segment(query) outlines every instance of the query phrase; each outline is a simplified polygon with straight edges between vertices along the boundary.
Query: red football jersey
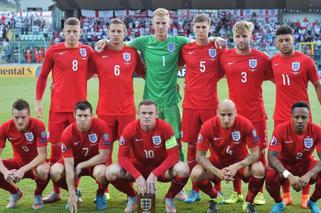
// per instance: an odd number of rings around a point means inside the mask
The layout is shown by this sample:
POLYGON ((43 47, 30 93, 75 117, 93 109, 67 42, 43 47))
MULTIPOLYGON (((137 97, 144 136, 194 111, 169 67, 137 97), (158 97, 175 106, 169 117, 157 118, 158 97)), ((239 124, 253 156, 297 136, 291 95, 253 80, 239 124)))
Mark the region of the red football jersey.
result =
POLYGON ((76 122, 71 124, 63 131, 61 139, 62 139, 62 157, 67 158, 74 157, 75 164, 88 160, 94 156, 99 154, 99 150, 110 149, 110 142, 109 135, 105 122, 96 118, 92 118, 91 128, 86 132, 81 132, 77 129, 76 122))
POLYGON ((98 75, 99 79, 99 97, 97 109, 97 114, 102 115, 130 115, 135 114, 133 79, 133 75, 135 71, 140 75, 144 75, 144 68, 139 55, 135 49, 125 46, 122 50, 118 51, 106 48, 101 52, 94 52, 92 61, 94 69, 98 75))
POLYGON ((197 45, 196 42, 185 44, 181 51, 180 65, 186 64, 185 89, 183 104, 183 108, 202 109, 216 109, 218 104, 217 89, 217 83, 222 76, 220 72, 219 61, 222 50, 216 49, 214 44, 211 41, 208 45, 202 46, 197 45))
POLYGON ((75 104, 79 101, 86 100, 87 94, 87 81, 89 74, 89 58, 93 51, 90 46, 79 44, 77 48, 67 48, 64 43, 59 43, 61 44, 54 45, 49 48, 46 54, 44 62, 42 66, 41 72, 38 78, 36 88, 36 99, 41 100, 46 87, 46 83, 49 74, 52 70, 52 77, 53 81, 51 87, 51 101, 50 112, 73 112, 75 104))
POLYGON ((242 160, 248 156, 248 147, 251 148, 260 145, 259 139, 253 126, 249 120, 241 115, 237 115, 235 121, 234 125, 228 129, 224 129, 221 127, 219 118, 216 116, 210 119, 204 123, 199 134, 197 146, 197 150, 205 151, 210 150, 211 155, 209 159, 215 161, 217 161, 221 164, 225 165, 229 165, 238 162, 242 160))
POLYGON ((296 134, 293 129, 292 122, 288 121, 277 126, 273 133, 271 141, 269 145, 269 150, 279 152, 279 159, 289 164, 295 164, 307 160, 311 158, 314 150, 316 146, 317 152, 321 152, 321 127, 310 122, 308 123, 307 127, 306 132, 300 135, 296 134))
POLYGON ((39 147, 43 147, 47 146, 47 135, 44 124, 41 120, 34 118, 30 118, 29 125, 27 130, 23 132, 18 131, 12 119, 4 123, 0 128, 0 148, 4 148, 7 138, 11 143, 13 151, 13 159, 21 162, 28 163, 34 159, 38 155, 37 148, 39 147))
MULTIPOLYGON (((120 165, 128 164, 128 162, 122 162, 122 156, 126 156, 128 157, 131 153, 131 159, 132 161, 144 166, 147 168, 154 168, 158 167, 163 164, 163 163, 168 156, 169 150, 178 150, 176 140, 171 126, 167 123, 161 119, 157 119, 154 129, 150 131, 146 132, 142 129, 140 124, 140 120, 136 120, 127 125, 123 131, 122 135, 119 140, 119 145, 118 158, 120 165)), ((136 174, 132 171, 127 171, 130 173, 136 178, 136 174)), ((174 154, 177 154, 177 161, 178 159, 178 151, 174 154)), ((170 163, 174 164, 177 162, 172 162, 170 163)))
POLYGON ((288 121, 291 116, 291 108, 294 103, 298 101, 304 101, 309 104, 307 89, 309 80, 313 83, 319 80, 320 78, 318 75, 317 70, 314 63, 312 59, 306 55, 298 51, 295 51, 293 56, 286 57, 279 54, 272 57, 271 62, 272 67, 274 75, 276 87, 276 97, 274 115, 274 120, 283 121, 288 121))
POLYGON ((221 65, 225 73, 228 85, 229 91, 229 96, 231 100, 235 103, 237 110, 238 114, 242 115, 252 121, 261 121, 267 119, 267 115, 264 106, 262 94, 262 84, 264 80, 268 80, 273 78, 273 72, 272 72, 269 59, 267 55, 252 48, 250 55, 240 55, 236 53, 236 49, 226 50, 223 53, 220 59, 221 65))

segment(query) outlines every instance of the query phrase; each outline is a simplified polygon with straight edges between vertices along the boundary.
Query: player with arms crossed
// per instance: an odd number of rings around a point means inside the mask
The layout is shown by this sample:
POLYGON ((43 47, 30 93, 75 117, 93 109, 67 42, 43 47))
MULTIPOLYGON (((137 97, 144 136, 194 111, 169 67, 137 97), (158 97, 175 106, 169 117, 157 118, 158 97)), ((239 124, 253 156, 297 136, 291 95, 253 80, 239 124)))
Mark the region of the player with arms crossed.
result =
MULTIPOLYGON (((208 36, 211 22, 208 16, 204 14, 199 14, 194 17, 193 22, 193 30, 196 37, 196 41, 184 45, 181 52, 181 56, 180 65, 186 65, 185 88, 183 103, 182 132, 182 141, 188 143, 187 156, 188 165, 191 172, 196 163, 196 147, 197 137, 202 124, 211 117, 215 116, 218 102, 217 91, 217 83, 221 77, 219 70, 219 60, 222 50, 216 48, 213 42, 210 42, 208 36)), ((190 203, 200 200, 199 190, 195 184, 193 184, 193 188, 185 202, 190 203)))
MULTIPOLYGON (((271 64, 275 80, 276 90, 275 107, 273 119, 274 119, 274 129, 280 124, 287 121, 291 118, 291 108, 294 103, 298 101, 303 101, 309 104, 308 93, 307 87, 309 81, 312 83, 316 91, 317 96, 321 105, 321 81, 314 63, 310 57, 294 49, 293 29, 289 26, 284 25, 278 28, 276 32, 276 46, 280 52, 280 53, 271 58, 271 64)), ((282 197, 286 205, 291 204, 292 200, 289 183, 286 181, 283 187, 283 193, 282 197)), ((307 208, 307 202, 309 198, 309 184, 302 190, 301 203, 301 208, 307 208)), ((312 116, 310 115, 310 119, 312 120, 312 116)))
POLYGON ((270 213, 279 213, 285 210, 285 205, 280 194, 280 185, 286 180, 288 180, 295 191, 300 191, 308 184, 316 183, 315 190, 306 204, 312 213, 319 213, 320 211, 316 202, 321 196, 321 162, 314 159, 313 157, 313 153, 316 147, 319 158, 321 159, 321 127, 309 121, 310 112, 309 111, 309 106, 304 102, 295 102, 292 107, 292 118, 287 122, 282 123, 275 128, 269 147, 268 160, 269 167, 268 165, 266 172, 266 187, 275 203, 270 213))
POLYGON ((94 178, 98 184, 98 188, 96 196, 96 208, 99 210, 107 208, 107 202, 104 193, 107 187, 106 174, 105 176, 106 164, 109 158, 110 146, 109 134, 107 131, 107 127, 104 121, 93 117, 92 111, 92 107, 88 101, 81 101, 76 104, 74 112, 75 119, 76 121, 68 126, 63 132, 61 137, 62 141, 61 150, 62 148, 62 158, 53 165, 50 169, 51 178, 58 186, 68 190, 69 194, 68 203, 67 208, 68 206, 70 212, 77 211, 77 206, 78 198, 76 194, 75 181, 82 176, 90 176, 94 178))
POLYGON ((30 117, 30 108, 28 102, 22 99, 18 99, 12 106, 12 119, 4 123, 0 128, 0 154, 3 150, 8 139, 11 143, 13 151, 13 159, 0 159, 0 188, 10 192, 11 196, 8 204, 5 208, 15 208, 18 201, 23 195, 19 188, 14 184, 25 178, 30 178, 36 181, 36 188, 34 194, 33 210, 43 208, 42 193, 49 181, 49 165, 46 161, 47 157, 47 136, 44 123, 38 119, 30 117))
POLYGON ((176 212, 174 200, 175 195, 182 190, 188 179, 189 173, 188 166, 179 160, 179 153, 173 130, 169 124, 162 120, 157 118, 157 111, 156 102, 149 100, 145 100, 139 103, 138 109, 139 119, 126 126, 119 141, 118 163, 113 164, 106 169, 107 181, 114 181, 118 179, 127 179, 127 186, 121 190, 129 196, 127 206, 124 212, 132 212, 136 208, 137 196, 129 182, 135 181, 138 186, 139 192, 143 194, 154 194, 156 191, 156 181, 167 182, 171 181, 171 185, 165 197, 166 212, 171 213, 176 212))
MULTIPOLYGON (((52 165, 61 158, 61 150, 60 146, 61 140, 61 133, 70 123, 74 122, 73 110, 76 103, 81 100, 86 100, 87 90, 87 81, 89 74, 88 70, 90 53, 92 53, 92 48, 88 46, 79 43, 80 29, 80 23, 78 19, 71 17, 64 22, 64 35, 65 41, 59 44, 51 46, 48 50, 36 85, 36 110, 40 118, 43 114, 41 102, 46 86, 48 76, 51 71, 53 81, 51 87, 51 103, 49 113, 49 122, 48 126, 49 130, 49 140, 51 143, 51 147, 50 164, 52 165)), ((54 202, 61 199, 60 191, 58 187, 54 186, 54 192, 44 198, 44 202, 54 202)))
MULTIPOLYGON (((260 161, 266 166, 266 160, 265 151, 267 136, 267 115, 264 106, 262 94, 262 85, 264 80, 269 80, 273 78, 273 72, 272 72, 269 59, 267 55, 249 46, 252 38, 252 32, 254 28, 253 22, 241 21, 234 24, 233 29, 233 39, 235 44, 235 48, 224 51, 220 59, 221 65, 225 73, 229 90, 229 98, 235 103, 238 114, 243 116, 250 120, 257 132, 259 138, 262 143, 260 161), (245 94, 252 94, 250 95, 243 95, 245 94)), ((225 200, 226 203, 235 203, 244 200, 241 191, 241 179, 236 178, 233 183, 235 191, 229 199, 225 200)), ((256 204, 265 204, 265 201, 262 189, 260 191, 253 202, 256 204)))
POLYGON ((217 182, 222 180, 233 181, 235 177, 241 178, 244 182, 249 182, 248 187, 248 192, 242 209, 247 213, 252 213, 256 212, 253 202, 256 195, 264 184, 265 170, 264 165, 258 160, 260 155, 260 141, 253 126, 249 120, 242 116, 236 114, 236 109, 234 103, 230 100, 223 100, 218 104, 217 115, 205 122, 201 129, 198 140, 196 157, 198 164, 191 172, 191 178, 197 185, 200 189, 213 198, 207 211, 209 213, 217 213, 217 204, 221 202, 222 196, 213 187, 210 181, 217 182), (209 159, 205 156, 209 148, 211 152, 209 159))

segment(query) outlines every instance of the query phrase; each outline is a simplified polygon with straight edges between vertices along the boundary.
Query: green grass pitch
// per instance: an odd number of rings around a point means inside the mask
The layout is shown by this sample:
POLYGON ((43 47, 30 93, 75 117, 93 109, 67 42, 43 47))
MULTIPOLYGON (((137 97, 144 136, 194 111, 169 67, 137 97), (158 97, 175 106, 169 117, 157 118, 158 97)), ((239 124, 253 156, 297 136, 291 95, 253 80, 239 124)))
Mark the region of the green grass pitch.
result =
MULTIPOLYGON (((12 103, 18 98, 25 98, 31 105, 32 115, 35 115, 34 108, 35 78, 0 78, 0 124, 10 118, 10 108, 12 103)), ((5 210, 9 193, 0 189, 0 212, 37 212, 31 209, 33 199, 34 183, 30 180, 26 179, 21 181, 19 185, 25 196, 19 201, 17 209, 13 210, 5 210)), ((94 212, 95 208, 93 201, 95 196, 96 184, 91 178, 85 177, 81 179, 80 188, 84 201, 79 208, 79 212, 94 212)), ((268 123, 270 137, 273 124, 272 117, 274 106, 275 88, 272 82, 265 82, 263 88, 265 105, 269 118, 268 123)), ((177 212, 200 213, 206 212, 209 198, 202 192, 202 200, 194 204, 187 204, 176 201, 177 212)), ((122 212, 126 204, 126 196, 116 190, 112 187, 110 187, 111 198, 108 203, 108 208, 107 212, 117 213, 122 212)), ((321 109, 316 96, 313 86, 309 84, 309 90, 311 106, 313 113, 314 122, 320 123, 321 113, 321 109)), ((64 207, 67 200, 67 192, 63 192, 63 197, 62 201, 52 204, 45 205, 44 209, 38 212, 65 212, 64 207)), ((98 91, 98 79, 91 79, 88 83, 88 100, 96 107, 98 91)), ((169 186, 168 184, 157 184, 157 212, 164 212, 163 198, 169 186)), ((300 199, 300 193, 293 192, 294 204, 288 207, 286 212, 310 212, 307 210, 303 210, 299 207, 300 199)), ((134 79, 135 89, 135 94, 136 104, 142 97, 144 81, 140 79, 134 79)), ((267 204, 257 207, 258 212, 266 213, 270 211, 273 201, 266 191, 264 192, 267 204)), ((233 205, 221 205, 218 212, 242 212, 240 203, 233 205)), ((227 98, 228 94, 226 80, 224 79, 218 83, 218 90, 220 99, 227 98)), ((43 102, 43 106, 45 110, 45 117, 41 119, 47 124, 48 109, 49 107, 49 85, 49 80, 43 102)), ((6 147, 1 155, 2 158, 12 157, 11 147, 8 142, 6 147)), ((222 184, 223 192, 226 198, 231 192, 232 188, 231 184, 222 184)), ((189 192, 191 188, 190 182, 185 186, 185 190, 189 192)), ((243 194, 246 195, 246 185, 242 183, 243 189, 243 194)), ((45 190, 44 195, 51 191, 51 185, 45 190)), ((179 79, 179 83, 183 85, 183 79, 179 79)), ((114 152, 114 159, 116 159, 116 152, 114 152)), ((312 186, 310 192, 312 193, 314 186, 312 186)), ((183 149, 186 150, 186 144, 183 149)), ((183 90, 181 94, 183 98, 183 90)), ((117 150, 117 144, 115 149, 117 150)))

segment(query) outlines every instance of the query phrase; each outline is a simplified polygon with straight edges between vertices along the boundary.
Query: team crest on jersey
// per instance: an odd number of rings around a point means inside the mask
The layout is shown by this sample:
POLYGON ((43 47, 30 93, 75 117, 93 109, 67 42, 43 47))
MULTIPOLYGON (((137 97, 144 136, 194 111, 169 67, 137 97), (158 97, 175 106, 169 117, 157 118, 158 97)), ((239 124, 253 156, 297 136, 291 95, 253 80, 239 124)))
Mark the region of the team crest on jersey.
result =
POLYGON ((158 136, 153 136, 152 139, 153 144, 157 146, 161 144, 162 140, 161 142, 161 137, 157 135, 158 136))
POLYGON ((27 132, 24 134, 27 141, 32 142, 34 140, 34 136, 32 132, 27 132))
POLYGON ((217 53, 216 50, 217 49, 211 48, 209 50, 208 48, 209 55, 211 58, 215 58, 217 53))
POLYGON ((171 42, 170 41, 167 45, 167 48, 169 52, 174 52, 176 48, 175 45, 175 43, 171 42))
POLYGON ((304 146, 308 149, 310 149, 313 145, 313 139, 311 138, 304 138, 304 146))
POLYGON ((88 134, 88 138, 90 142, 94 144, 95 143, 97 142, 97 134, 93 133, 92 134, 88 134))
POLYGON ((273 136, 270 142, 270 145, 274 146, 277 145, 277 140, 275 136, 273 136))
POLYGON ((119 145, 124 145, 125 144, 125 140, 123 136, 122 135, 119 139, 119 145))
POLYGON ((123 53, 123 58, 125 62, 129 62, 131 59, 131 54, 129 53, 123 53))
POLYGON ((252 70, 253 69, 257 67, 257 59, 249 59, 249 66, 252 70))
POLYGON ((83 58, 86 57, 87 57, 87 52, 86 48, 80 48, 80 54, 83 58))
POLYGON ((298 72, 300 68, 300 62, 292 62, 292 68, 293 72, 298 72))
POLYGON ((241 136, 240 131, 233 131, 231 134, 232 138, 235 142, 239 142, 241 138, 241 136))

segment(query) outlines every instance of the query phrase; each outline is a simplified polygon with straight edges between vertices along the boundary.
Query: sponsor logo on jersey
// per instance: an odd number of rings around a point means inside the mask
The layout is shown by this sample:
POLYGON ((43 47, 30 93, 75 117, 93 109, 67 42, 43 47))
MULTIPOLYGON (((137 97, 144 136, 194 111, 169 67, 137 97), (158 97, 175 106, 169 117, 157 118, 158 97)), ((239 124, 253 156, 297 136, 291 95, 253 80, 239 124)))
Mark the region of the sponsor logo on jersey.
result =
POLYGON ((157 136, 153 136, 152 139, 153 144, 157 146, 161 144, 162 140, 161 142, 161 138, 158 134, 157 136))
POLYGON ((129 62, 131 59, 131 54, 129 53, 123 53, 123 57, 124 61, 129 62))
POLYGON ((62 152, 66 152, 67 148, 65 144, 62 143, 61 146, 61 150, 62 152))
POLYGON ((122 135, 119 139, 119 145, 124 145, 125 144, 125 140, 123 136, 122 135))
POLYGON ((95 143, 96 143, 98 139, 97 138, 97 134, 93 133, 92 134, 88 134, 88 138, 90 142, 94 144, 95 143))
POLYGON ((86 48, 80 48, 80 54, 83 58, 86 57, 87 57, 87 52, 86 48))
POLYGON ((203 135, 199 134, 197 140, 198 143, 202 143, 202 136, 203 135))
POLYGON ((233 131, 231 134, 233 140, 237 143, 239 143, 241 138, 241 135, 239 131, 233 131))
POLYGON ((275 136, 273 136, 270 142, 270 145, 274 146, 277 145, 277 140, 275 136))
POLYGON ((209 52, 209 56, 212 58, 215 58, 217 53, 216 54, 216 49, 212 48, 211 48, 207 51, 209 52))
POLYGON ((41 132, 40 138, 40 142, 43 143, 47 142, 47 135, 46 131, 42 131, 44 132, 41 132))
POLYGON ((300 68, 300 62, 292 62, 292 68, 293 72, 298 72, 300 68))
POLYGON ((24 134, 27 141, 32 142, 34 140, 34 136, 32 132, 27 132, 24 134))
POLYGON ((249 66, 252 70, 253 69, 257 67, 257 59, 249 59, 249 66))
POLYGON ((170 41, 167 45, 167 48, 169 52, 174 52, 176 48, 175 45, 175 43, 171 42, 170 41))
POLYGON ((106 145, 110 145, 109 133, 108 135, 108 133, 104 133, 103 136, 103 144, 106 145))
POLYGON ((313 139, 311 138, 304 138, 304 146, 308 149, 310 149, 313 145, 313 139))

